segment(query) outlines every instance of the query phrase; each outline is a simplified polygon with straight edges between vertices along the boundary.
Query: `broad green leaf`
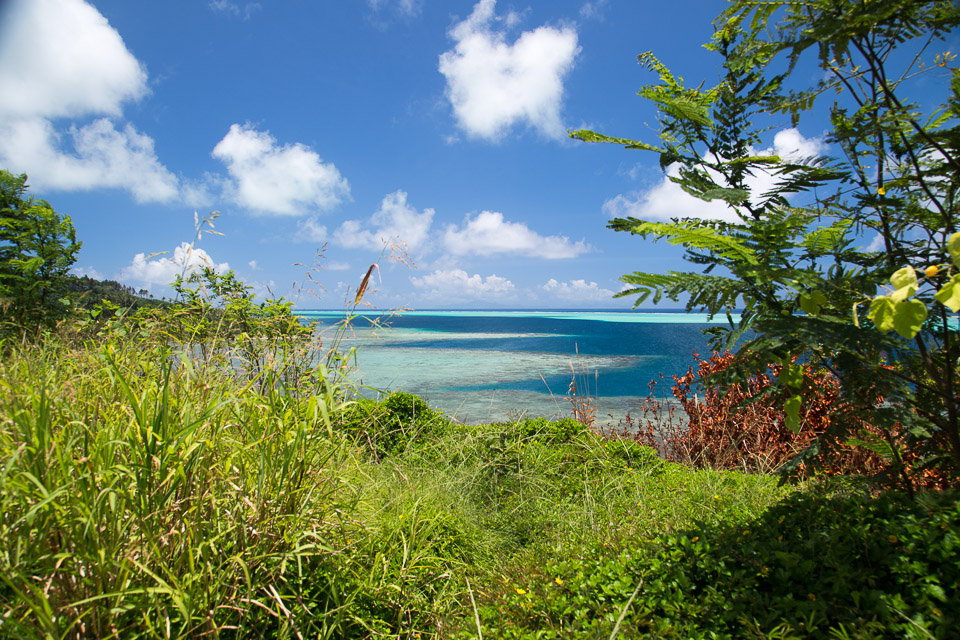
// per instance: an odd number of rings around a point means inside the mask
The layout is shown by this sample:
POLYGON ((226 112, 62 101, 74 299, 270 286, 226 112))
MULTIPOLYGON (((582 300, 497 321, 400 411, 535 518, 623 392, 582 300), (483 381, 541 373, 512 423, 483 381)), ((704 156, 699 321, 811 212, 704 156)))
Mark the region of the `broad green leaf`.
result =
POLYGON ((795 435, 800 431, 799 419, 799 413, 802 401, 802 397, 798 395, 788 398, 784 403, 784 407, 786 418, 786 425, 795 435))
POLYGON ((897 289, 889 295, 894 304, 899 304, 916 294, 917 288, 915 285, 909 285, 898 289, 897 289))
POLYGON ((933 296, 936 300, 956 313, 960 308, 960 274, 954 276, 933 296))
POLYGON ((948 240, 947 246, 951 259, 955 266, 960 267, 960 232, 952 234, 948 240))
POLYGON ((898 270, 891 276, 890 281, 895 290, 890 296, 895 305, 905 301, 916 293, 917 289, 917 278, 916 273, 912 266, 908 265, 898 270))
POLYGON ((927 317, 927 309, 925 304, 919 300, 914 299, 896 303, 893 319, 894 329, 903 337, 909 339, 913 338, 920 330, 927 317))
POLYGON ((799 302, 802 309, 809 315, 815 315, 819 314, 821 307, 826 304, 827 298, 822 292, 814 290, 807 294, 801 294, 799 302))
POLYGON ((882 331, 887 331, 894 328, 894 317, 895 305, 889 296, 879 296, 872 300, 868 318, 873 321, 877 328, 882 331))
POLYGON ((908 265, 898 270, 891 276, 890 281, 894 288, 898 290, 906 287, 913 286, 915 287, 917 283, 917 278, 916 273, 912 266, 908 265))
POLYGON ((778 376, 781 382, 790 387, 796 389, 801 388, 803 383, 803 366, 799 364, 792 364, 784 367, 778 376))

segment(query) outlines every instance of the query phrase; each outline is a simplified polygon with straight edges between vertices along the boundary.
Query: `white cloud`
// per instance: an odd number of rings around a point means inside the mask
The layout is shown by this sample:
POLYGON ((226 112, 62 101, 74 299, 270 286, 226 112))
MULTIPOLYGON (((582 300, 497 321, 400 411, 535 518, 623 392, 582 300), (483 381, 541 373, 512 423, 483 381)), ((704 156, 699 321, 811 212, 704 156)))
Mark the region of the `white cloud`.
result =
POLYGON ((254 281, 244 282, 254 297, 259 300, 264 300, 270 298, 275 298, 277 289, 275 281, 272 279, 265 283, 258 281, 254 281))
POLYGON ((407 193, 401 190, 384 196, 380 208, 369 218, 369 224, 373 229, 365 229, 364 224, 356 220, 350 220, 343 222, 333 235, 334 242, 346 248, 363 248, 380 251, 386 245, 401 240, 410 251, 416 251, 424 246, 427 241, 435 210, 429 208, 420 213, 413 207, 407 203, 407 193))
POLYGON ((122 102, 139 98, 147 93, 147 75, 141 64, 126 48, 120 35, 94 7, 81 0, 14 0, 6 10, 5 25, 0 31, 0 115, 5 118, 60 117, 77 117, 93 113, 120 115, 122 102))
POLYGON ((331 271, 343 271, 350 270, 351 268, 350 264, 345 262, 339 261, 330 261, 322 265, 326 270, 331 271))
POLYGON ((260 270, 260 268, 256 260, 252 260, 248 262, 248 266, 249 266, 251 270, 256 271, 260 270))
POLYGON ((300 143, 277 146, 277 141, 267 132, 259 132, 250 125, 233 124, 227 134, 214 148, 212 156, 225 163, 230 177, 225 189, 226 195, 240 206, 258 212, 279 215, 301 215, 315 209, 330 209, 349 197, 349 184, 332 163, 324 163, 315 151, 300 143))
MULTIPOLYGON (((740 219, 735 210, 721 200, 703 201, 689 194, 669 178, 680 176, 680 166, 675 164, 668 167, 667 174, 660 182, 650 189, 640 194, 618 195, 604 203, 603 211, 612 217, 634 217, 645 220, 669 221, 674 218, 695 218, 736 222, 740 219)), ((807 139, 795 129, 780 130, 775 136, 773 148, 750 151, 757 155, 777 155, 788 162, 800 162, 823 152, 825 146, 821 139, 807 139)), ((755 175, 748 177, 746 181, 754 196, 754 201, 759 201, 762 194, 776 186, 778 180, 774 175, 756 169, 755 175)), ((711 175, 718 184, 722 184, 722 178, 716 173, 711 175)))
POLYGON ((773 148, 764 150, 758 153, 773 153, 790 162, 800 162, 819 155, 825 151, 826 146, 822 139, 816 138, 806 138, 795 128, 780 130, 775 134, 773 148))
POLYGON ((92 266, 84 266, 76 265, 69 270, 70 274, 79 277, 89 277, 101 281, 105 279, 104 275, 92 266))
POLYGON ((0 125, 0 163, 17 171, 27 172, 33 185, 40 188, 71 190, 89 190, 97 188, 119 188, 128 190, 138 202, 166 202, 178 197, 179 180, 160 163, 155 153, 153 140, 148 136, 140 133, 129 123, 119 131, 111 120, 102 118, 82 127, 71 126, 67 135, 72 142, 73 153, 66 153, 60 150, 62 136, 56 132, 50 121, 42 118, 17 119, 0 125))
POLYGON ((515 292, 515 286, 510 280, 494 275, 484 277, 478 274, 470 276, 460 268, 450 270, 436 270, 422 277, 410 277, 410 281, 417 289, 422 291, 424 298, 441 300, 446 303, 473 300, 483 300, 500 299, 509 297, 515 292))
POLYGON ((645 220, 669 221, 673 218, 694 218, 720 220, 735 222, 741 219, 725 202, 718 200, 707 202, 686 193, 678 184, 668 179, 679 175, 679 165, 671 165, 668 169, 666 178, 652 188, 642 194, 618 195, 604 203, 603 211, 612 218, 634 217, 645 220))
POLYGON ((601 287, 595 282, 588 282, 583 279, 579 279, 568 282, 560 282, 552 278, 540 288, 553 297, 567 301, 575 302, 600 301, 610 301, 613 297, 615 292, 601 287))
POLYGON ((571 258, 592 250, 583 240, 573 243, 565 236, 542 236, 528 228, 524 223, 505 222, 502 212, 483 211, 474 218, 466 217, 462 231, 454 225, 448 226, 444 234, 443 241, 447 250, 456 255, 471 255, 489 256, 497 254, 513 254, 550 259, 571 258))
POLYGON ((505 31, 497 27, 496 22, 504 22, 507 29, 520 19, 513 12, 505 18, 495 17, 495 0, 479 0, 469 17, 452 28, 448 34, 456 43, 454 49, 445 52, 439 56, 439 70, 447 79, 446 93, 460 127, 471 137, 496 140, 503 136, 513 124, 524 123, 551 137, 561 137, 564 131, 560 115, 563 96, 563 82, 579 52, 577 32, 570 27, 558 28, 544 26, 525 32, 512 44, 507 42, 505 31))
POLYGON ((121 279, 125 281, 131 281, 156 285, 166 285, 174 281, 177 275, 186 276, 205 267, 213 268, 217 273, 223 273, 229 270, 229 263, 215 263, 208 253, 202 249, 193 247, 185 242, 174 249, 173 257, 166 257, 148 258, 143 252, 135 255, 130 265, 121 269, 121 279))
POLYGON ((98 188, 126 188, 138 202, 169 201, 178 195, 178 179, 157 160, 153 140, 130 125, 116 124, 124 103, 148 94, 146 70, 128 50, 119 34, 93 6, 81 0, 14 0, 6 8, 0 39, 0 163, 13 171, 28 173, 35 188, 82 190, 98 188), (98 115, 110 116, 82 125, 74 124, 65 129, 55 128, 52 118, 78 119, 98 115))
POLYGON ((886 251, 886 246, 885 241, 883 235, 878 233, 873 238, 868 245, 862 248, 862 251, 869 252, 877 252, 886 251))
POLYGON ((294 238, 294 242, 306 242, 320 244, 327 242, 328 234, 326 226, 319 223, 317 217, 310 217, 297 224, 297 233, 294 238))

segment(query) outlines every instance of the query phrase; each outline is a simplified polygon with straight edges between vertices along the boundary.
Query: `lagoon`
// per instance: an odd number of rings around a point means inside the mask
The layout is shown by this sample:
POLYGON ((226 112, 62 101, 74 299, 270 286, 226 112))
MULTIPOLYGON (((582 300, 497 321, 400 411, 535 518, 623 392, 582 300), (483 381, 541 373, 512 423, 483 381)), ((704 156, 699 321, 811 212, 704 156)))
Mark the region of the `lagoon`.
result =
POLYGON ((692 353, 708 354, 706 328, 727 323, 726 316, 710 319, 704 314, 595 310, 422 310, 397 312, 356 311, 345 328, 345 311, 305 310, 295 312, 305 320, 321 322, 325 348, 341 336, 340 352, 357 347, 356 368, 351 377, 372 395, 378 391, 401 390, 421 395, 432 405, 467 425, 527 416, 570 416, 568 389, 574 372, 585 372, 590 396, 596 396, 600 421, 613 425, 639 405, 649 392, 650 381, 658 381, 656 395, 669 399, 673 375, 682 375, 693 363, 692 353))

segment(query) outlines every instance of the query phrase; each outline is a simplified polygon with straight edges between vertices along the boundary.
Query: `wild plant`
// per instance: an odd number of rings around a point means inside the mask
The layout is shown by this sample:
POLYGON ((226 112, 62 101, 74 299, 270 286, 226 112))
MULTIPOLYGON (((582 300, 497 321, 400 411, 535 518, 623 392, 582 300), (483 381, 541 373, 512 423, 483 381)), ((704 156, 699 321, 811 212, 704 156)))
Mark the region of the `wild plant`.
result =
POLYGON ((599 372, 594 370, 594 395, 590 394, 590 377, 588 369, 579 358, 579 351, 577 346, 576 350, 576 366, 574 361, 570 361, 571 381, 568 387, 568 399, 571 405, 572 415, 575 420, 588 427, 594 425, 599 404, 597 391, 599 372))

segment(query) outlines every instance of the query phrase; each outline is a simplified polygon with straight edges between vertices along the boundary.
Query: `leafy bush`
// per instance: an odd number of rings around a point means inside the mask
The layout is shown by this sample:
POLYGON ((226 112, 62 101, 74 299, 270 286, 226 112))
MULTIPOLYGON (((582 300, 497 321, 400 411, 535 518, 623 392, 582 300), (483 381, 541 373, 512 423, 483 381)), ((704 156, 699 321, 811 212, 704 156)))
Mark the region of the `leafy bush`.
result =
POLYGON ((752 520, 706 525, 613 549, 601 547, 579 557, 556 559, 531 576, 523 589, 504 584, 496 598, 481 608, 487 627, 495 637, 515 638, 564 637, 607 637, 625 610, 619 637, 684 638, 797 637, 808 638, 952 637, 960 618, 960 493, 930 493, 913 502, 902 494, 889 493, 876 497, 857 490, 829 492, 823 488, 809 493, 796 493, 752 520))
POLYGON ((516 422, 516 428, 520 436, 524 438, 536 438, 543 442, 562 443, 568 442, 574 437, 591 431, 591 429, 583 423, 572 418, 562 418, 554 421, 543 417, 536 418, 525 418, 516 422))
POLYGON ((410 444, 418 439, 434 437, 444 432, 451 423, 439 410, 431 408, 421 397, 405 392, 392 392, 380 401, 363 398, 359 398, 345 408, 340 418, 342 428, 352 434, 360 445, 366 447, 379 459, 403 453, 410 444))
POLYGON ((737 358, 728 352, 714 353, 706 360, 694 353, 696 372, 692 366, 684 376, 675 376, 672 392, 687 417, 683 421, 662 409, 662 404, 651 394, 640 408, 638 420, 628 416, 620 431, 621 437, 631 437, 657 450, 667 460, 691 464, 699 468, 738 469, 759 472, 769 472, 778 468, 792 475, 865 475, 892 485, 901 484, 901 473, 907 474, 912 486, 944 489, 954 481, 945 470, 923 466, 917 456, 905 449, 902 427, 884 431, 856 418, 854 408, 848 404, 837 379, 831 374, 808 363, 791 363, 789 373, 783 364, 772 364, 765 373, 756 374, 720 389, 709 384, 716 376, 730 374, 737 358), (792 427, 783 392, 774 385, 774 379, 794 375, 796 389, 801 389, 792 427), (832 436, 831 428, 841 415, 849 424, 858 423, 858 431, 843 442, 832 436))

